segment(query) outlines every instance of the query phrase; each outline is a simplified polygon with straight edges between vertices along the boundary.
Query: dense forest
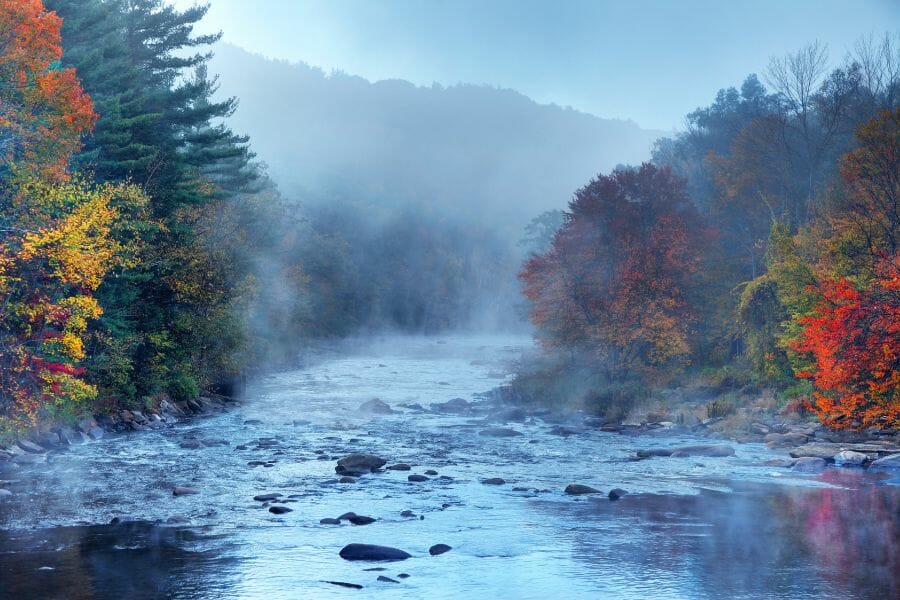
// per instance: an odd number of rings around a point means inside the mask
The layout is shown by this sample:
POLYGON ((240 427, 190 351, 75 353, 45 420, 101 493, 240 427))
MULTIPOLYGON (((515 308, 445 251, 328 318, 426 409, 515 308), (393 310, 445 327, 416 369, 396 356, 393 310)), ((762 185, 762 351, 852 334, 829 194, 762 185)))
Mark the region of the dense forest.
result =
POLYGON ((896 427, 900 418, 900 257, 900 56, 896 38, 863 39, 841 67, 831 70, 824 47, 814 44, 771 64, 765 76, 719 92, 713 103, 688 115, 686 131, 657 142, 650 161, 634 168, 649 132, 556 107, 541 107, 514 92, 467 86, 419 88, 398 82, 378 83, 260 59, 227 47, 222 65, 263 65, 245 72, 287 83, 280 93, 248 76, 240 93, 255 113, 282 112, 252 95, 263 88, 269 101, 291 102, 300 118, 289 126, 272 119, 259 128, 260 147, 235 128, 238 99, 220 94, 211 49, 220 36, 194 33, 206 7, 178 11, 161 0, 0 0, 0 300, 0 432, 13 435, 37 424, 195 396, 205 389, 226 389, 246 372, 292 358, 306 339, 394 329, 413 333, 521 325, 513 307, 521 284, 545 358, 519 385, 539 384, 550 400, 562 394, 603 410, 645 398, 649 390, 697 373, 778 388, 788 400, 836 427, 896 427), (576 192, 566 211, 537 212, 562 204, 576 182, 606 170, 576 192), (393 129, 362 136, 369 121, 398 123, 393 129), (425 152, 430 135, 440 137, 442 156, 425 152), (278 158, 271 175, 253 151, 278 158), (434 163, 447 167, 436 179, 434 163))
POLYGON ((686 132, 657 142, 652 162, 598 176, 576 193, 549 248, 534 254, 521 273, 539 340, 554 359, 520 384, 556 387, 557 395, 587 399, 594 408, 623 411, 657 387, 676 384, 682 377, 700 373, 727 386, 773 385, 796 410, 814 412, 824 423, 837 428, 896 428, 900 422, 900 257, 897 245, 900 217, 900 48, 895 37, 862 39, 841 67, 829 71, 826 48, 816 43, 770 63, 763 82, 751 74, 740 87, 721 90, 712 104, 688 114, 686 132))

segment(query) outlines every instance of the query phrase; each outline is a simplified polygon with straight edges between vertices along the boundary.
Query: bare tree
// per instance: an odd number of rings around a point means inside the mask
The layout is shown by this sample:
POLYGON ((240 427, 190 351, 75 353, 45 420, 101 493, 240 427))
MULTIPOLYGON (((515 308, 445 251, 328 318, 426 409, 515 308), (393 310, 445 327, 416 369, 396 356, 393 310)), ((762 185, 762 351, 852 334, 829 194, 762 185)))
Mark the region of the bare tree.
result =
POLYGON ((859 39, 845 61, 849 65, 855 65, 858 69, 862 79, 861 83, 871 92, 877 109, 889 109, 900 103, 900 32, 891 34, 886 32, 882 37, 878 38, 871 34, 859 39))

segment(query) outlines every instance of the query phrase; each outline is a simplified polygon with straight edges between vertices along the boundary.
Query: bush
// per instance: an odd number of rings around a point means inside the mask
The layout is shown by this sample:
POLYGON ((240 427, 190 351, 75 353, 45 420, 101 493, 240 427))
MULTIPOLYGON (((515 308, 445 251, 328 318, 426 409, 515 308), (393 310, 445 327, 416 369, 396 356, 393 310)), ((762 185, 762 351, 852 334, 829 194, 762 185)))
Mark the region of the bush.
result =
POLYGON ((181 373, 168 383, 167 390, 170 396, 177 401, 182 401, 192 399, 199 396, 200 390, 199 386, 195 378, 190 375, 185 373, 181 373))

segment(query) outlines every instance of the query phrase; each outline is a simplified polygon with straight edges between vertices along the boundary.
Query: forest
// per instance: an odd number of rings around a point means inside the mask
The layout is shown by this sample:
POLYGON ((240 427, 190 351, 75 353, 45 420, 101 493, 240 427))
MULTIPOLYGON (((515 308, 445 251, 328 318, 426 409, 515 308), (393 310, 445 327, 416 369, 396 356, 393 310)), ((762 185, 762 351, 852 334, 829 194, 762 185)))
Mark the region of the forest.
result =
MULTIPOLYGON (((481 326, 520 329, 525 325, 513 306, 524 305, 545 356, 518 380, 523 390, 537 386, 551 403, 582 402, 599 412, 630 404, 688 377, 701 376, 734 385, 776 387, 783 402, 835 428, 896 428, 900 422, 900 256, 900 46, 895 35, 863 37, 839 68, 831 68, 826 48, 815 42, 773 62, 687 116, 685 131, 657 140, 649 161, 629 167, 633 152, 574 192, 567 209, 538 214, 512 244, 505 223, 454 219, 402 194, 386 198, 385 185, 349 172, 331 198, 279 190, 245 134, 232 128, 239 99, 223 96, 209 67, 219 35, 194 33, 209 7, 178 10, 160 0, 2 0, 0 62, 0 298, 0 430, 9 437, 39 425, 122 409, 150 407, 164 398, 189 399, 208 389, 229 392, 245 375, 291 359, 307 340, 391 330, 425 334, 481 326)), ((521 209, 515 198, 500 197, 496 206, 521 209)), ((445 202, 455 202, 454 193, 438 180, 445 202)), ((472 211, 487 200, 465 198, 472 211)))

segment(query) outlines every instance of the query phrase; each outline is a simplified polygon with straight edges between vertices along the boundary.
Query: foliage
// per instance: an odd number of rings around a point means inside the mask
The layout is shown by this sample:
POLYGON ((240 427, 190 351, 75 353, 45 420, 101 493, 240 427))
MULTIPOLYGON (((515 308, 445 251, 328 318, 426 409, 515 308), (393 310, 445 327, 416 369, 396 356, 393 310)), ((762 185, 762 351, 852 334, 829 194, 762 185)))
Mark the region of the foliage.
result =
POLYGON ((693 314, 685 299, 697 269, 704 233, 697 216, 685 193, 683 183, 668 170, 645 164, 638 169, 617 171, 608 176, 600 176, 576 193, 564 223, 548 252, 531 257, 521 274, 526 297, 532 302, 531 316, 543 345, 549 349, 572 350, 589 354, 610 380, 620 379, 636 372, 649 373, 688 362, 690 354, 690 337, 693 314))

